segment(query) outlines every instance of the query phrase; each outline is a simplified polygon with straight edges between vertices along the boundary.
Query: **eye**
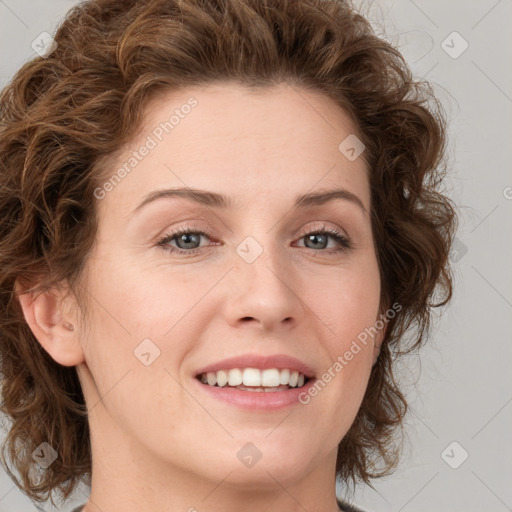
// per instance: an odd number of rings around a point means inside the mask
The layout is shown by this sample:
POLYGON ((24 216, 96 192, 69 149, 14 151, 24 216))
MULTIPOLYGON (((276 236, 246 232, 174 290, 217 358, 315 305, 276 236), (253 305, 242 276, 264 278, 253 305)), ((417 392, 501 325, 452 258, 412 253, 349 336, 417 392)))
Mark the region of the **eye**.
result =
POLYGON ((301 239, 305 240, 305 247, 318 251, 325 252, 333 252, 346 251, 351 248, 351 243, 344 235, 334 228, 332 228, 321 225, 312 231, 302 234, 301 239), (334 247, 328 248, 329 238, 333 239, 335 243, 334 247))
MULTIPOLYGON (((207 230, 201 230, 188 227, 182 227, 166 235, 158 241, 157 245, 168 252, 186 255, 196 254, 205 248, 201 246, 201 238, 211 239, 212 234, 207 230)), ((332 253, 336 253, 349 250, 352 246, 349 240, 335 228, 327 227, 324 225, 320 225, 313 230, 303 233, 299 240, 305 240, 305 247, 317 252, 332 253), (329 245, 329 239, 334 240, 334 247, 329 245)))
POLYGON ((182 227, 171 233, 165 235, 165 237, 158 241, 157 245, 170 252, 175 252, 185 254, 193 254, 201 250, 200 243, 202 237, 210 238, 211 234, 206 230, 197 230, 186 227, 182 227), (170 243, 175 241, 177 246, 177 248, 170 243))

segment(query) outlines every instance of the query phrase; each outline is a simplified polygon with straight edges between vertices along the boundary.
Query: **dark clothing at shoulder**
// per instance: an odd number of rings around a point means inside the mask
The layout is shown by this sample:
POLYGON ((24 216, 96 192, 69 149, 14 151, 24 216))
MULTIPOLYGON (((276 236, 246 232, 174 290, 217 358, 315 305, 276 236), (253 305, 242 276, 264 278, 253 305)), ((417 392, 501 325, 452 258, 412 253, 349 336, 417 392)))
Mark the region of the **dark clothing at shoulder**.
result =
POLYGON ((364 511, 348 503, 337 500, 338 505, 341 511, 346 512, 364 512, 364 511))

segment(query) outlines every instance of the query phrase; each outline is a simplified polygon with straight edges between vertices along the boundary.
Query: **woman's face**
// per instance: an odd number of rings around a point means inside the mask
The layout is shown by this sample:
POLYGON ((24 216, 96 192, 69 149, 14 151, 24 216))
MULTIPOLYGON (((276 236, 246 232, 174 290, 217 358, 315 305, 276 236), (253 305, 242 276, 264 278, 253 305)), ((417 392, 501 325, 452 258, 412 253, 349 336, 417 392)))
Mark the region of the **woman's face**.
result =
MULTIPOLYGON (((285 85, 254 92, 235 84, 217 83, 204 88, 196 87, 163 96, 151 104, 138 138, 115 157, 106 173, 109 180, 98 192, 99 231, 83 283, 89 298, 89 331, 83 335, 84 362, 77 367, 89 407, 93 447, 109 437, 109 454, 124 450, 143 467, 174 467, 217 482, 231 473, 230 482, 269 481, 269 473, 283 484, 324 466, 332 474, 338 445, 353 421, 362 400, 374 359, 376 337, 354 347, 354 341, 379 318, 380 281, 370 222, 370 195, 367 172, 351 123, 341 109, 321 94, 285 85), (202 369, 258 368, 301 369, 313 376, 300 395, 295 391, 242 391, 204 384, 196 377, 202 369), (347 191, 327 198, 297 200, 303 196, 336 190, 347 191), (261 360, 227 363, 222 360, 242 356, 261 356, 261 360), (167 193, 155 198, 152 193, 181 188, 180 195, 167 193), (316 394, 310 388, 322 380, 316 394), (282 356, 296 358, 300 363, 287 360, 282 356)), ((276 372, 265 372, 265 383, 270 383, 276 372)))

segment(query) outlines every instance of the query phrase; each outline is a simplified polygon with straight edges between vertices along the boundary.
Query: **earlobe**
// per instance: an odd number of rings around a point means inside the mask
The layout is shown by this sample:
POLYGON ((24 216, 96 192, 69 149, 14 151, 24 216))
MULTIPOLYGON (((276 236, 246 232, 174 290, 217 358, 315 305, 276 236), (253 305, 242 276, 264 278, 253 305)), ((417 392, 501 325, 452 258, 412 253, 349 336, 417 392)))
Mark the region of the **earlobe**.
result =
POLYGON ((85 361, 80 341, 70 314, 65 308, 65 298, 62 291, 51 289, 34 296, 31 292, 21 293, 17 296, 26 321, 32 332, 40 344, 56 362, 64 366, 75 366, 85 361))

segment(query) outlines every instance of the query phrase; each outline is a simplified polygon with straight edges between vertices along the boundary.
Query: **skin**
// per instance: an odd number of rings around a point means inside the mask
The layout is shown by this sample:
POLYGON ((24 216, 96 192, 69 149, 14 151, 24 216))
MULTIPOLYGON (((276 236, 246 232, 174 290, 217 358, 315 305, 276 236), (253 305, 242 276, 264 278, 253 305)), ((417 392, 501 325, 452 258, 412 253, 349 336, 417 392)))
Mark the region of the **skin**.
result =
MULTIPOLYGON (((355 130, 344 111, 323 95, 284 84, 256 92, 232 83, 217 83, 164 94, 149 105, 137 139, 113 157, 105 175, 111 176, 144 141, 156 126, 193 96, 199 104, 115 188, 98 201, 99 232, 81 284, 89 296, 87 326, 66 287, 33 299, 25 294, 20 299, 27 321, 41 344, 62 365, 76 366, 89 410, 93 459, 92 490, 85 512, 185 511, 337 511, 334 480, 337 446, 356 417, 384 332, 378 332, 307 406, 299 404, 275 411, 244 410, 217 401, 191 384, 199 367, 241 353, 293 355, 311 366, 318 377, 349 349, 353 340, 379 318, 380 281, 370 221, 370 191, 364 158, 349 161, 337 148, 355 130), (231 209, 208 207, 177 197, 156 200, 130 216, 131 212, 153 190, 185 186, 220 193, 236 201, 231 209), (181 226, 213 232, 195 245, 201 250, 192 256, 166 251, 157 241, 181 226), (366 211, 343 199, 295 210, 292 203, 297 195, 341 186, 359 197, 366 211), (307 244, 306 233, 320 233, 319 224, 339 231, 352 242, 349 250, 332 252, 339 244, 331 237, 320 241, 320 249, 307 244), (160 356, 147 367, 133 354, 136 347, 147 337, 160 349, 160 356), (254 238, 264 251, 253 263, 247 263, 235 250, 248 235, 254 238), (251 441, 263 457, 249 469, 237 457, 237 451, 251 441)), ((166 244, 177 250, 179 239, 166 244)))

